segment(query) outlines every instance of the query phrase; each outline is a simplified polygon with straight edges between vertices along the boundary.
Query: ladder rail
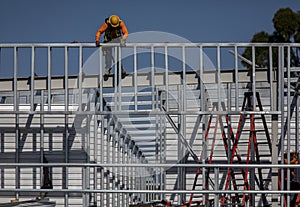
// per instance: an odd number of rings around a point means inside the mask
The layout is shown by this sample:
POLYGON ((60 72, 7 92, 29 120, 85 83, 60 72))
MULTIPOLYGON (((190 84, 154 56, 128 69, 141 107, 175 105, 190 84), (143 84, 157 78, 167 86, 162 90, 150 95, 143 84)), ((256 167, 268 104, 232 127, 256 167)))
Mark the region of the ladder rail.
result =
MULTIPOLYGON (((225 151, 226 156, 228 157, 228 145, 227 141, 233 141, 234 139, 234 134, 232 129, 231 126, 228 126, 229 130, 229 133, 230 139, 227 139, 224 124, 222 118, 225 117, 225 121, 228 125, 228 115, 217 115, 213 132, 213 138, 212 140, 210 154, 208 158, 208 163, 212 163, 213 159, 214 148, 217 135, 218 126, 220 125, 221 135, 225 151)), ((214 189, 214 184, 209 176, 211 170, 209 167, 205 173, 205 181, 204 188, 207 190, 209 186, 209 182, 214 189)), ((205 133, 205 143, 209 142, 208 141, 208 137, 211 126, 212 120, 214 115, 212 114, 211 114, 208 121, 207 126, 205 133)), ((196 174, 194 180, 192 190, 195 190, 197 185, 197 181, 199 176, 202 171, 201 167, 196 169, 196 174)), ((237 184, 235 178, 234 172, 232 171, 231 170, 231 174, 234 179, 233 180, 234 189, 238 191, 237 184)), ((216 110, 219 110, 219 106, 218 102, 214 102, 212 105, 212 112, 216 110)), ((190 199, 188 204, 191 205, 196 202, 193 201, 194 196, 194 192, 190 195, 190 199)), ((226 110, 225 103, 221 101, 221 107, 224 112, 226 110)), ((238 193, 236 193, 235 196, 235 201, 240 204, 238 193)), ((241 156, 239 155, 237 151, 236 150, 236 154, 240 163, 241 160, 241 156)), ((200 155, 200 160, 202 160, 203 156, 203 150, 200 155)), ((221 196, 221 200, 223 200, 225 196, 221 196)), ((205 202, 210 202, 207 198, 205 202)), ((203 201, 201 200, 196 203, 200 203, 203 201)))
MULTIPOLYGON (((254 161, 257 163, 261 163, 258 146, 256 134, 255 123, 255 115, 250 113, 250 129, 248 146, 247 151, 246 163, 249 164, 254 161), (251 160, 254 158, 256 160, 251 160)), ((234 143, 232 149, 231 154, 230 163, 233 163, 234 155, 238 148, 238 143, 242 134, 243 129, 246 121, 247 115, 241 114, 240 117, 237 131, 234 143)), ((253 92, 245 92, 243 101, 242 110, 255 110, 251 100, 251 96, 253 96, 253 92)), ((265 189, 263 182, 263 178, 262 169, 258 169, 258 178, 254 174, 254 178, 261 191, 265 189)), ((272 153, 271 148, 270 138, 267 126, 265 116, 261 115, 265 133, 267 138, 269 147, 270 153, 272 153)), ((249 168, 246 168, 244 175, 244 190, 249 190, 250 188, 249 182, 248 180, 249 168)), ((257 105, 260 111, 264 111, 263 110, 259 94, 260 93, 256 92, 257 105)), ((225 189, 227 189, 229 185, 229 181, 232 174, 231 171, 233 170, 228 170, 228 175, 225 186, 226 185, 225 189)), ((242 201, 242 206, 244 206, 248 199, 248 195, 243 194, 242 201)), ((268 203, 265 194, 262 194, 262 199, 265 206, 268 203)), ((250 195, 250 202, 253 195, 250 195)))

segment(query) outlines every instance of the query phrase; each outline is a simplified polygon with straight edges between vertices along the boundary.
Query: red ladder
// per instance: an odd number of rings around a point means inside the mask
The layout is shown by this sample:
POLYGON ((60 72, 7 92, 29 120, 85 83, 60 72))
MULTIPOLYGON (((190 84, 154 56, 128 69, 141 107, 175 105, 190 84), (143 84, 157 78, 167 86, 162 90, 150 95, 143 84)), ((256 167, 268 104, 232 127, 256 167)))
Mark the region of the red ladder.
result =
MULTIPOLYGON (((217 136, 218 125, 219 127, 220 125, 221 134, 224 147, 227 158, 229 149, 228 144, 228 140, 226 135, 228 134, 225 130, 226 127, 229 127, 230 142, 233 143, 234 139, 234 134, 232 129, 228 124, 228 119, 229 121, 228 115, 220 114, 215 115, 211 114, 208 121, 207 128, 205 132, 205 143, 207 143, 210 130, 212 128, 211 124, 214 116, 216 116, 215 123, 212 140, 210 153, 208 158, 207 163, 212 164, 213 160, 213 156, 215 144, 217 136), (224 118, 225 116, 225 122, 227 126, 224 126, 223 116, 224 118)), ((205 178, 204 189, 207 190, 209 189, 209 181, 211 181, 210 177, 209 177, 211 169, 209 167, 205 173, 205 178)), ((201 173, 201 169, 199 166, 196 170, 196 174, 194 179, 193 186, 192 190, 195 190, 197 186, 197 182, 198 178, 201 173)), ((195 203, 202 203, 202 199, 196 202, 193 200, 194 196, 194 193, 191 193, 188 205, 191 205, 195 203)), ((218 102, 214 102, 212 105, 212 112, 216 111, 215 110, 219 111, 219 106, 218 102)), ((221 107, 223 111, 226 111, 225 103, 221 101, 221 107)), ((240 154, 239 156, 237 150, 235 154, 236 154, 239 161, 241 161, 240 154)), ((200 156, 200 160, 202 160, 203 154, 203 150, 200 156)), ((206 204, 207 203, 211 202, 207 199, 206 200, 206 204)), ((236 189, 237 191, 236 182, 235 185, 234 189, 236 189)), ((233 178, 234 176, 233 171, 231 174, 233 178)))
MULTIPOLYGON (((256 133, 259 131, 255 127, 255 119, 257 119, 257 115, 253 114, 241 114, 239 120, 237 131, 231 152, 230 163, 233 163, 234 156, 237 152, 239 141, 248 115, 250 118, 250 126, 248 143, 248 147, 246 157, 246 164, 253 164, 253 163, 257 164, 261 163, 260 158, 257 139, 256 133), (252 152, 252 157, 250 156, 252 152)), ((242 111, 254 111, 255 109, 253 106, 253 92, 244 92, 244 98, 242 107, 242 111)), ((269 148, 270 154, 272 153, 271 149, 271 141, 269 133, 267 126, 266 119, 264 114, 259 114, 260 118, 261 118, 264 129, 263 130, 267 139, 267 144, 269 148)), ((258 180, 255 175, 255 181, 258 185, 260 190, 265 190, 262 169, 258 167, 258 180)), ((244 190, 250 190, 249 179, 248 181, 249 168, 245 168, 244 181, 244 190)), ((254 205, 252 198, 252 195, 243 194, 241 206, 245 206, 245 205, 249 198, 250 198, 251 205, 254 205)), ((228 169, 227 177, 225 186, 225 190, 228 190, 229 184, 232 177, 232 169, 228 169)), ((259 111, 263 111, 263 109, 259 93, 256 91, 256 100, 257 104, 256 107, 258 107, 259 111)), ((267 205, 267 202, 265 194, 262 194, 262 200, 264 205, 267 205)), ((224 200, 223 203, 224 205, 224 200)))

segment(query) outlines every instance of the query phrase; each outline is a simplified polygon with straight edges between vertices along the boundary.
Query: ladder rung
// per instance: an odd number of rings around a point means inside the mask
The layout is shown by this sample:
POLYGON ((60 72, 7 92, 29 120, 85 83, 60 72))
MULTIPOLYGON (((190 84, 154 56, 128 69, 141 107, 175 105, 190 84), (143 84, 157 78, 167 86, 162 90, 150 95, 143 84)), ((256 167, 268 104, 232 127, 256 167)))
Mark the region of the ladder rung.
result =
POLYGON ((273 155, 269 154, 262 154, 264 155, 259 155, 259 157, 271 157, 273 155))
POLYGON ((200 194, 194 194, 193 198, 202 198, 202 194, 198 193, 200 194))
POLYGON ((266 130, 264 129, 257 129, 254 131, 259 132, 266 132, 266 130))
POLYGON ((264 132, 267 130, 261 129, 252 130, 248 129, 244 129, 246 130, 241 130, 247 132, 253 132, 251 131, 258 132, 264 132))
POLYGON ((267 142, 259 142, 256 144, 261 145, 270 144, 267 142))
POLYGON ((241 144, 249 144, 249 141, 242 142, 240 141, 239 140, 238 145, 241 144))
POLYGON ((208 128, 213 129, 215 128, 215 125, 212 125, 208 128))
MULTIPOLYGON (((257 116, 259 115, 253 117, 255 118, 253 119, 257 120, 261 120, 262 118, 262 116, 261 115, 257 116)), ((251 117, 250 116, 246 116, 246 117, 243 118, 245 119, 250 119, 251 117)))

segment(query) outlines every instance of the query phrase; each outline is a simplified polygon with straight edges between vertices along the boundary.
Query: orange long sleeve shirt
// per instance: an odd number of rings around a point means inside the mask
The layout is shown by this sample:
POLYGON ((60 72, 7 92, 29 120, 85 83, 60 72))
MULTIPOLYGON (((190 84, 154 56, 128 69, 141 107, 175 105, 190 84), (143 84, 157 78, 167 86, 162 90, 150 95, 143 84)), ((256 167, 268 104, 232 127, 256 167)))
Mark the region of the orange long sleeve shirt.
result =
MULTIPOLYGON (((104 22, 103 24, 98 30, 96 34, 96 41, 99 41, 100 39, 101 34, 105 32, 108 27, 107 23, 104 22)), ((120 23, 121 30, 123 35, 122 39, 126 40, 128 36, 128 31, 126 27, 124 22, 122 20, 120 23)))

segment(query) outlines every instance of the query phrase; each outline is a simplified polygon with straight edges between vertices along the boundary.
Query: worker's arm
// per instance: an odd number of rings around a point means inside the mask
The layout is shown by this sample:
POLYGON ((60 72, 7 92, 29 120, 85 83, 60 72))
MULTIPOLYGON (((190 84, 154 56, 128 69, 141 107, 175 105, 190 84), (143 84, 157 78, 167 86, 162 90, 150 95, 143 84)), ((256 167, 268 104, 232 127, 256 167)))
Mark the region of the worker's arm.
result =
POLYGON ((98 30, 96 34, 96 41, 99 41, 100 39, 101 34, 104 33, 108 26, 106 23, 103 23, 103 24, 98 30))
POLYGON ((128 35, 128 31, 126 27, 124 22, 122 21, 121 20, 120 25, 123 35, 122 39, 125 40, 127 39, 128 35))

